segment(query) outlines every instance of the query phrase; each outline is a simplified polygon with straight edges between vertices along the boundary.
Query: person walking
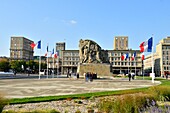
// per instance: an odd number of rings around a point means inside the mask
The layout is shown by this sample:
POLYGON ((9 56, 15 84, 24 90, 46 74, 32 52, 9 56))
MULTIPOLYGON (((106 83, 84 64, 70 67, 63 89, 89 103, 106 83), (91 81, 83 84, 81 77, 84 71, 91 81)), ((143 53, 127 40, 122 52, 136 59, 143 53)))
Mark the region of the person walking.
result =
POLYGON ((129 72, 128 76, 130 82, 131 80, 131 74, 129 72))

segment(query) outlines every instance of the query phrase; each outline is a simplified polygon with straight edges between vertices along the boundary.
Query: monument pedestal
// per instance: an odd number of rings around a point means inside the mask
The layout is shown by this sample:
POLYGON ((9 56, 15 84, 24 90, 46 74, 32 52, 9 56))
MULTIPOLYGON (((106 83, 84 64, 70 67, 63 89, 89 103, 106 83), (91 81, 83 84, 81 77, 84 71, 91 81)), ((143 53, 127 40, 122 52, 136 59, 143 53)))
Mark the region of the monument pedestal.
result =
POLYGON ((87 72, 97 73, 97 76, 112 76, 111 69, 111 68, 110 64, 95 64, 87 63, 83 63, 78 65, 78 70, 77 71, 81 77, 82 76, 83 76, 84 73, 87 72))

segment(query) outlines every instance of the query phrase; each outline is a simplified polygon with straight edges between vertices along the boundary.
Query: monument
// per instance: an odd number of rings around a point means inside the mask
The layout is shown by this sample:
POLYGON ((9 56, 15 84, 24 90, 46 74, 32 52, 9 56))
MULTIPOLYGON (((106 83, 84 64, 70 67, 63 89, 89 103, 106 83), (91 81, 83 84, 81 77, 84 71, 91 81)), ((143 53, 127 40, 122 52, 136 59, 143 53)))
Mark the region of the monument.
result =
POLYGON ((91 40, 84 40, 80 39, 79 44, 79 53, 80 61, 78 66, 77 71, 80 75, 83 75, 84 71, 85 72, 97 73, 97 75, 102 76, 106 76, 111 75, 111 66, 109 62, 108 53, 108 51, 107 50, 103 50, 97 43, 91 40))

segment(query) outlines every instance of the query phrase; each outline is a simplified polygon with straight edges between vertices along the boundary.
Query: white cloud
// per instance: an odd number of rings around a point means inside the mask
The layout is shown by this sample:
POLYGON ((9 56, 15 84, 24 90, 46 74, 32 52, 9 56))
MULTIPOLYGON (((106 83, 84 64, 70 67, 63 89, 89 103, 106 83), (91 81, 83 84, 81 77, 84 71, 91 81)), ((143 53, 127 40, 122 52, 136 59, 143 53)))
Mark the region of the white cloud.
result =
POLYGON ((73 20, 69 20, 71 21, 68 23, 73 24, 77 24, 77 21, 73 20))
POLYGON ((77 24, 77 21, 73 20, 62 20, 63 23, 67 25, 73 25, 77 24))

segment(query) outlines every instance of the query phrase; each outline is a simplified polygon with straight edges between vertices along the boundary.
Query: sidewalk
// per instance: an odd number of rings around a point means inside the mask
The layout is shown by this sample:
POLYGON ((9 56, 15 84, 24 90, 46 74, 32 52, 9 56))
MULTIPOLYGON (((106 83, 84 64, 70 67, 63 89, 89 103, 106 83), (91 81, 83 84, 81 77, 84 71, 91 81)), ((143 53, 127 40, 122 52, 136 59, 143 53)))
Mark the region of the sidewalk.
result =
POLYGON ((151 81, 145 80, 133 80, 129 82, 128 79, 108 79, 110 78, 102 79, 94 79, 93 82, 85 82, 85 80, 84 79, 80 79, 76 80, 75 78, 68 79, 70 78, 66 78, 66 76, 58 76, 58 78, 49 78, 47 79, 45 75, 42 79, 38 79, 38 75, 35 75, 30 78, 26 77, 28 78, 6 79, 0 79, 0 92, 6 93, 5 94, 6 96, 10 98, 21 98, 26 97, 45 96, 63 95, 76 94, 84 93, 97 92, 105 91, 122 90, 136 88, 146 87, 160 84, 160 82, 156 81, 153 84, 151 81))

